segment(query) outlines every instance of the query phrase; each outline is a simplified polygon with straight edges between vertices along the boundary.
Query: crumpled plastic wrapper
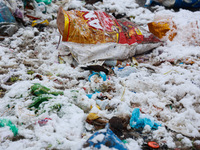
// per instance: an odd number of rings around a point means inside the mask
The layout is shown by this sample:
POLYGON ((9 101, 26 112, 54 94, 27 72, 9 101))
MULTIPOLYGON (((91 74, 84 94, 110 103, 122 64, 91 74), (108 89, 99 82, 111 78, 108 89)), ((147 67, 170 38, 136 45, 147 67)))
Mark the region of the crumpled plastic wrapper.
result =
POLYGON ((62 40, 66 46, 68 46, 74 58, 80 63, 86 63, 95 60, 118 59, 122 60, 130 58, 136 54, 140 54, 157 47, 161 44, 161 41, 155 36, 151 33, 140 27, 134 23, 126 19, 116 19, 108 14, 102 11, 76 11, 78 10, 67 11, 63 10, 61 6, 58 13, 57 21, 58 29, 62 36, 62 40))

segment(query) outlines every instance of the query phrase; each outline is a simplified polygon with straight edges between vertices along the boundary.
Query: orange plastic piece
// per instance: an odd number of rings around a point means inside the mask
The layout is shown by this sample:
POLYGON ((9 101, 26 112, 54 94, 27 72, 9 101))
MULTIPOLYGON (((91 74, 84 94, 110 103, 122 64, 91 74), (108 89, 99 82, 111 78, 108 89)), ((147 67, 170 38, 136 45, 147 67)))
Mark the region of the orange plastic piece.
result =
POLYGON ((148 142, 148 146, 152 148, 155 148, 156 149, 160 147, 158 143, 151 141, 152 142, 148 142))
POLYGON ((168 37, 168 38, 171 42, 173 39, 177 34, 175 31, 176 27, 176 26, 173 21, 158 21, 154 22, 148 24, 149 31, 159 38, 161 39, 168 34, 166 33, 169 32, 168 37))

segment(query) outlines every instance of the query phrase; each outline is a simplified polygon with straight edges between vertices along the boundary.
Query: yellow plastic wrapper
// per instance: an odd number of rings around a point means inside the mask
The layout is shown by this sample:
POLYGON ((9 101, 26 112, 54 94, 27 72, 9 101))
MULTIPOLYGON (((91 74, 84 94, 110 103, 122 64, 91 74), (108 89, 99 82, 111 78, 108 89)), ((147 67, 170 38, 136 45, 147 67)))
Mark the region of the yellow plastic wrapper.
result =
POLYGON ((171 42, 176 35, 177 35, 176 30, 177 28, 173 21, 172 22, 171 18, 169 18, 165 20, 161 19, 159 19, 153 22, 148 24, 149 31, 159 38, 161 39, 166 36, 167 36, 167 32, 168 34, 168 38, 171 42))
POLYGON ((88 113, 87 120, 91 120, 89 121, 97 119, 100 117, 95 113, 90 113, 89 115, 88 113))
POLYGON ((41 25, 49 26, 47 25, 49 25, 49 21, 47 19, 43 21, 34 20, 32 23, 32 27, 33 27, 40 24, 41 25))
POLYGON ((57 25, 60 32, 65 45, 69 48, 74 58, 80 63, 84 63, 89 62, 95 60, 118 59, 122 60, 130 58, 136 54, 143 53, 154 48, 160 46, 161 42, 158 38, 151 33, 140 27, 134 23, 126 19, 116 19, 112 16, 102 11, 80 11, 76 10, 66 11, 60 7, 58 12, 57 21, 57 25))

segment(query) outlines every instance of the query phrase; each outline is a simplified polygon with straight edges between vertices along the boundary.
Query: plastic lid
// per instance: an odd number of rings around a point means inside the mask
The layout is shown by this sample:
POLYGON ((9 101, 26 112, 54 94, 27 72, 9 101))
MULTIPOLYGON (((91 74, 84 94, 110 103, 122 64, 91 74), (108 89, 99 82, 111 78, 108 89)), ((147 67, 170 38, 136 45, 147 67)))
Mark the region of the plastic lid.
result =
POLYGON ((159 148, 159 144, 155 142, 151 141, 152 142, 148 142, 148 146, 152 148, 159 148))

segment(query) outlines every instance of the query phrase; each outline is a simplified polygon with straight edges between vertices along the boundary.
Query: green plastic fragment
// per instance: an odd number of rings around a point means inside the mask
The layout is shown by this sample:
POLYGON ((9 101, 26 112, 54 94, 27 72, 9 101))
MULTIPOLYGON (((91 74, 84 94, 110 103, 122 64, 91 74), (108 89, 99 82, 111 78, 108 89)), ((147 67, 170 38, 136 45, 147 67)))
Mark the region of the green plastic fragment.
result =
POLYGON ((36 96, 39 96, 43 94, 51 94, 55 96, 61 95, 65 94, 61 91, 56 91, 58 92, 54 91, 50 91, 50 89, 38 83, 36 83, 32 86, 31 87, 31 93, 36 96))
POLYGON ((14 135, 15 137, 18 133, 18 129, 10 120, 4 119, 0 119, 0 127, 2 127, 9 126, 11 131, 12 131, 14 135))
POLYGON ((35 73, 33 70, 29 70, 28 69, 27 74, 31 75, 35 73))
POLYGON ((35 101, 30 105, 29 105, 28 109, 29 108, 33 107, 38 108, 41 103, 45 101, 47 101, 53 97, 40 96, 39 97, 35 97, 33 100, 35 101))
POLYGON ((36 83, 32 86, 31 87, 31 94, 32 94, 37 97, 34 97, 33 100, 34 101, 30 106, 29 104, 29 108, 33 107, 38 108, 41 103, 45 101, 47 101, 53 97, 48 96, 50 95, 59 96, 57 95, 61 95, 65 94, 61 91, 50 91, 50 89, 38 83, 36 83))
POLYGON ((61 110, 62 106, 62 104, 56 104, 50 107, 52 111, 53 110, 56 110, 57 112, 61 110))
POLYGON ((10 82, 15 82, 20 80, 19 77, 15 76, 14 77, 10 77, 9 81, 10 79, 10 82))
POLYGON ((124 144, 129 143, 125 140, 122 140, 122 141, 124 144))
POLYGON ((40 96, 42 94, 49 94, 47 93, 51 90, 50 89, 46 87, 41 85, 42 84, 36 83, 32 86, 31 87, 31 93, 36 96, 40 96))
POLYGON ((51 94, 55 96, 61 95, 65 95, 64 94, 62 91, 54 92, 56 91, 48 93, 51 94))

